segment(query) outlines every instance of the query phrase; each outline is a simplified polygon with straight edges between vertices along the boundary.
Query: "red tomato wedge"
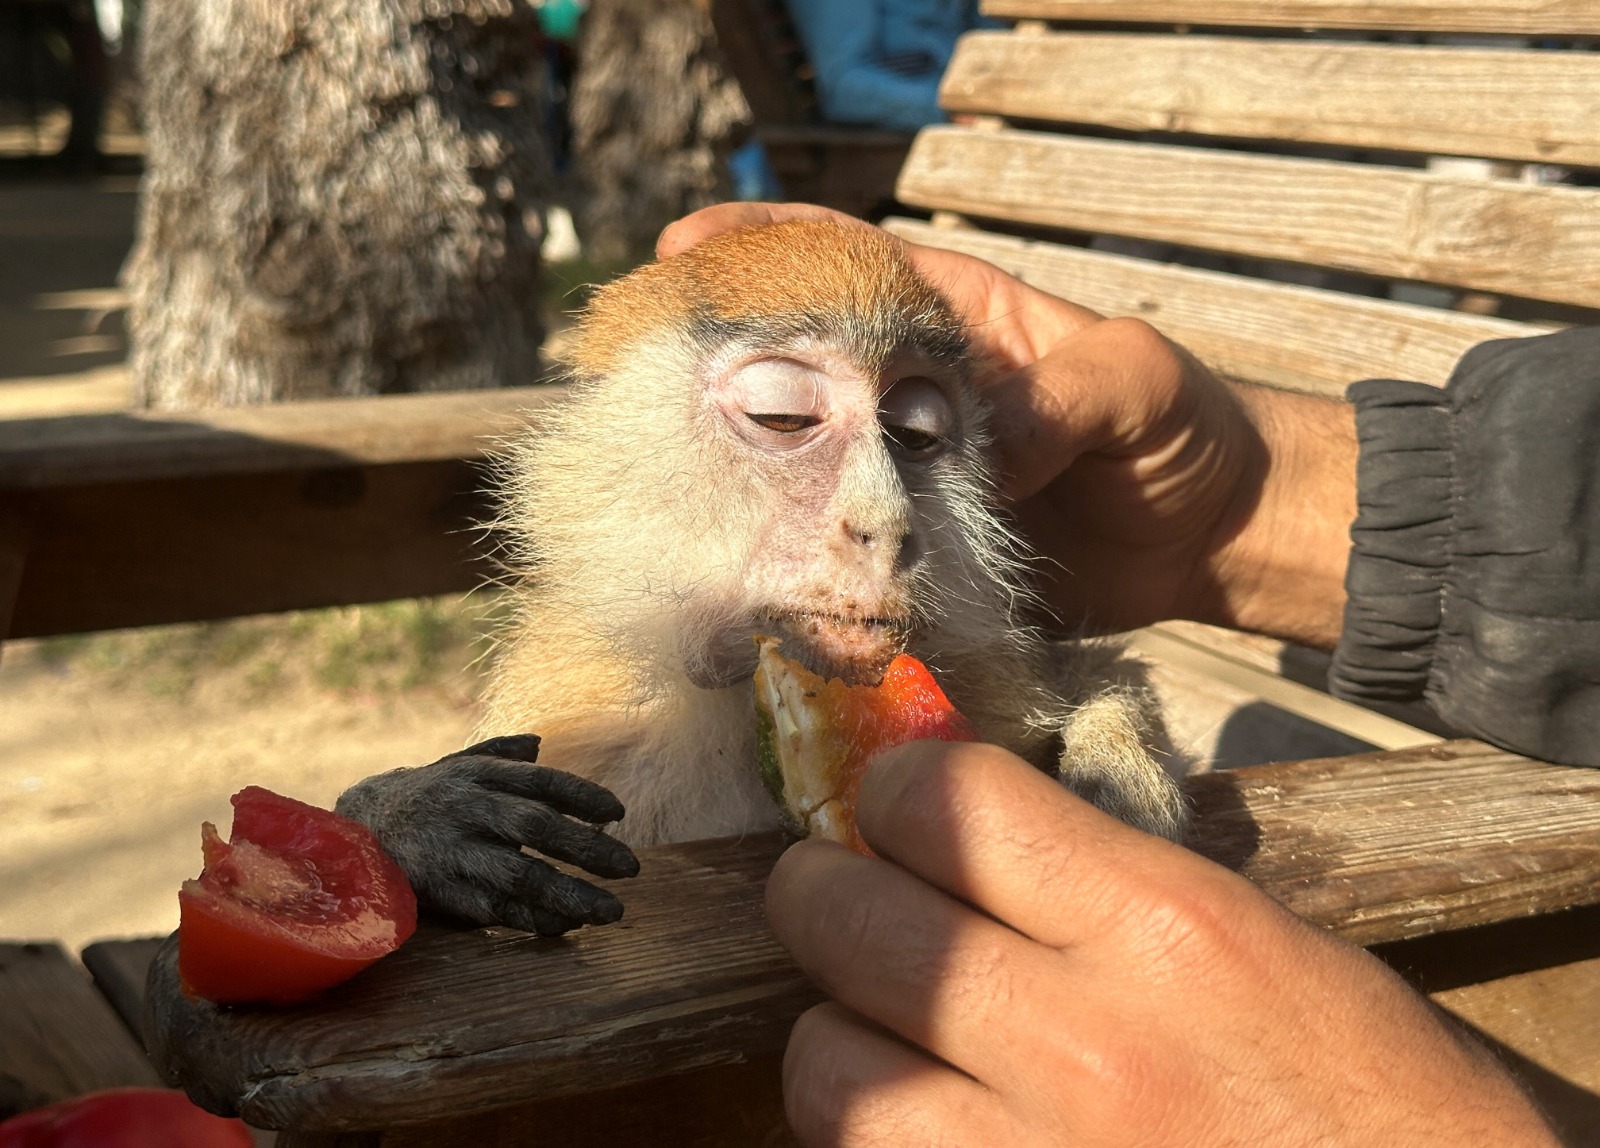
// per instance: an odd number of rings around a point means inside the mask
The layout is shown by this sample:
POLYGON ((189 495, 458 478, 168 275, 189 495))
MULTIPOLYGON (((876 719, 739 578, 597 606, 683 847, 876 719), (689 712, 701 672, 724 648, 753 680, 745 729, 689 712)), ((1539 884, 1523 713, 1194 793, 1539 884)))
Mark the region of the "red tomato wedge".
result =
POLYGON ((0 1124, 0 1148, 253 1148, 253 1137, 241 1120, 218 1117, 195 1106, 181 1091, 151 1088, 119 1088, 86 1094, 23 1113, 0 1124))
POLYGON ((871 852, 856 830, 855 799, 868 762, 877 752, 913 740, 978 741, 976 729, 948 700, 925 666, 913 656, 901 654, 890 663, 879 686, 848 685, 839 679, 825 679, 779 653, 777 638, 758 637, 759 657, 755 678, 759 764, 764 781, 786 812, 795 831, 822 836, 866 855, 871 852))
POLYGON ((211 823, 202 825, 204 868, 200 878, 185 882, 180 892, 179 967, 183 987, 190 993, 220 1003, 262 1002, 291 1003, 304 1000, 351 977, 397 947, 416 930, 417 902, 404 874, 365 825, 255 786, 233 795, 234 819, 229 842, 224 843, 211 823))

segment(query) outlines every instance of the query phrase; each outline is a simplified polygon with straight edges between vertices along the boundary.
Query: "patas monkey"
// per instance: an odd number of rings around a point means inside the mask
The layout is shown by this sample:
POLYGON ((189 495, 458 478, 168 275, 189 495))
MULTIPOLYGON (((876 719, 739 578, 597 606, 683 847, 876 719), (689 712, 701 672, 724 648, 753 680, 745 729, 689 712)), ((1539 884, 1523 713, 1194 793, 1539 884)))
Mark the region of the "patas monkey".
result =
POLYGON ((508 450, 502 525, 510 538, 515 608, 489 690, 485 734, 539 733, 542 765, 531 766, 538 739, 504 736, 431 766, 368 779, 342 797, 340 807, 373 825, 435 904, 478 921, 499 920, 544 932, 616 917, 614 899, 515 850, 522 844, 611 877, 635 864, 625 847, 775 828, 778 812, 757 775, 751 680, 757 632, 782 637, 784 652, 827 674, 874 681, 892 656, 906 648, 933 667, 950 697, 985 737, 1027 758, 1106 810, 1149 832, 1178 837, 1185 817, 1176 784, 1163 766, 1161 726, 1146 692, 1121 681, 1117 649, 1049 643, 1020 618, 1028 601, 1018 544, 996 512, 983 401, 969 383, 974 355, 955 312, 882 232, 806 220, 725 233, 599 290, 577 333, 569 401, 508 450), (627 810, 613 837, 560 815, 601 823, 622 810, 582 777, 610 791, 627 810), (512 847, 482 844, 485 832, 512 847))

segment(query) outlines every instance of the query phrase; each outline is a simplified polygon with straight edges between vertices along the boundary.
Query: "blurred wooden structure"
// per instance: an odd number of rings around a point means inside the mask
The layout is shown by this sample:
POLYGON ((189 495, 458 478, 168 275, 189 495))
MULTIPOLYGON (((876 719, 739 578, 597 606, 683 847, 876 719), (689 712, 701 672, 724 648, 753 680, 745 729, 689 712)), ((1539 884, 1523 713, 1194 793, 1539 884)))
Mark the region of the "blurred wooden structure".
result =
MULTIPOLYGON (((1110 313, 1142 316, 1233 377, 1334 395, 1352 378, 1395 375, 1439 383, 1466 346, 1594 318, 1600 302, 1600 52, 1600 6, 1405 0, 1371 6, 1319 0, 988 0, 988 13, 1022 23, 966 37, 944 82, 945 104, 976 122, 921 132, 899 178, 898 199, 933 213, 933 222, 890 221, 896 234, 982 256, 1043 287, 1110 313), (1542 38, 1548 51, 1505 39, 1490 47, 1401 41, 1455 33, 1542 38), (1386 37, 1303 38, 1296 30, 1320 26, 1386 37)), ((791 1018, 814 997, 764 928, 759 888, 780 842, 759 838, 648 850, 622 925, 546 944, 507 931, 429 932, 310 1011, 196 1009, 155 1041, 160 1060, 212 1103, 284 1129, 282 1148, 518 1144, 784 1144, 775 1063, 791 1018)), ((1545 765, 1416 729, 1411 713, 1379 719, 1320 693, 1313 653, 1177 624, 1134 637, 1160 661, 1302 722, 1293 761, 1192 778, 1199 850, 1250 875, 1295 910, 1373 949, 1492 1043, 1519 1072, 1574 1145, 1600 1140, 1600 772, 1545 765), (1388 751, 1327 757, 1351 740, 1388 751)), ((37 634, 431 592, 474 582, 467 537, 444 532, 471 521, 481 432, 549 391, 362 400, 210 415, 0 428, 0 586, 15 604, 11 633, 37 634)), ((128 1014, 153 948, 100 947, 90 963, 128 1014)))
POLYGON ((752 110, 754 136, 763 144, 776 177, 789 199, 821 204, 865 218, 877 219, 892 207, 894 182, 912 141, 912 133, 826 123, 819 115, 810 82, 809 66, 781 0, 695 0, 707 6, 720 47, 752 110))

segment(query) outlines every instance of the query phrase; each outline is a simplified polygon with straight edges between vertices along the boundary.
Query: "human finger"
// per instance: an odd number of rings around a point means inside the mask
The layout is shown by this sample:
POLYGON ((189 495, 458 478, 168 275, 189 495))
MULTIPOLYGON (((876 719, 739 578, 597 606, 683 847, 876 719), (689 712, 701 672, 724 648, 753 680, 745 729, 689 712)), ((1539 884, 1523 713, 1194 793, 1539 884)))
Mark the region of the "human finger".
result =
POLYGON ((991 427, 1001 459, 1005 495, 1016 502, 1035 494, 1085 453, 1160 449, 1159 436, 1177 437, 1186 429, 1186 418, 1200 408, 1202 396, 1185 393, 1188 384, 1204 388, 1208 379, 1188 379, 1189 360, 1153 328, 1139 320, 1122 318, 1088 324, 1066 335, 1039 358, 992 382, 983 389, 992 406, 991 427))
POLYGON ((766 906, 774 933, 804 971, 833 999, 980 1081, 999 1087, 1028 1068, 1031 1015, 1046 1013, 1069 1025, 1081 989, 1069 959, 951 898, 897 866, 817 839, 793 845, 777 863, 767 883, 766 906))
POLYGON ((1172 939, 1163 931, 1183 921, 1186 907, 1212 897, 1229 900, 1258 894, 1246 881, 1176 845, 1131 828, 1090 805, 1023 760, 996 746, 928 741, 899 746, 880 755, 869 767, 857 799, 858 826, 872 850, 946 893, 1044 945, 1062 949, 1091 945, 1100 953, 1113 945, 1129 956, 1172 939))
POLYGON ((668 225, 658 237, 656 248, 657 258, 664 259, 688 249, 714 235, 739 228, 796 220, 831 221, 842 226, 871 227, 864 220, 814 204, 794 203, 730 202, 703 208, 668 225))
POLYGON ((830 1002, 812 1008, 795 1022, 782 1063, 785 1107, 791 1129, 805 1145, 942 1145, 1015 1143, 1015 1138, 1006 1134, 1006 1116, 991 1090, 920 1050, 911 1047, 837 1003, 830 1002))

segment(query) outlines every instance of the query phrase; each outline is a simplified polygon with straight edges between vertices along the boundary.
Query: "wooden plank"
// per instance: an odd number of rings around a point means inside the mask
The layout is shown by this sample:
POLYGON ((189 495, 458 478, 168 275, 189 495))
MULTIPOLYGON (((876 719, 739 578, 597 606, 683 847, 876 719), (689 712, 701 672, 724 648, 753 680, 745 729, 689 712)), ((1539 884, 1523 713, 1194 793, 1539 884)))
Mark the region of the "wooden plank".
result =
POLYGON ((32 515, 24 497, 0 495, 0 640, 8 633, 21 585, 31 538, 32 515))
POLYGON ((156 937, 95 942, 81 952, 82 961, 92 978, 95 986, 111 1006, 128 1030, 142 1041, 143 1014, 149 966, 165 938, 156 937))
POLYGON ((1328 757, 1373 752, 1378 746, 1335 730, 1269 701, 1247 688, 1219 680, 1210 670, 1210 663, 1199 658, 1151 656, 1140 650, 1140 660, 1146 664, 1146 681, 1159 700, 1164 726, 1178 751, 1188 755, 1197 768, 1231 769, 1279 761, 1328 757))
POLYGON ((793 1017, 820 997, 788 959, 766 926, 762 905, 764 878, 785 842, 774 834, 648 850, 638 879, 614 885, 628 909, 621 924, 549 941, 503 929, 467 931, 426 926, 401 950, 307 1009, 218 1008, 186 999, 176 988, 170 950, 157 957, 157 972, 171 990, 157 995, 173 1006, 156 1041, 156 1060, 208 1107, 238 1108, 249 1122, 262 1127, 325 1130, 381 1129, 521 1102, 576 1094, 703 1068, 773 1057, 782 1052, 793 1017))
POLYGON ((104 999, 95 992, 86 975, 58 945, 46 943, 0 944, 0 1074, 15 1078, 34 1103, 48 1103, 91 1090, 121 1086, 157 1086, 160 1082, 149 1061, 104 999))
POLYGON ((967 229, 947 229, 905 219, 890 219, 883 226, 911 242, 958 251, 987 260, 1036 287, 1106 314, 1142 317, 1223 374, 1252 382, 1337 397, 1351 381, 1373 377, 1395 377, 1442 385, 1463 352, 1482 341, 1542 333, 1530 325, 1189 268, 967 229))
POLYGON ((1432 999, 1454 1015, 1545 1067, 1590 1090, 1600 1091, 1600 957, 1523 973, 1479 984, 1463 986, 1430 994, 1432 999))
MULTIPOLYGON (((1150 629, 1173 637, 1223 658, 1324 693, 1328 692, 1328 679, 1332 656, 1327 652, 1270 638, 1187 621, 1169 621, 1153 625, 1150 629)), ((1360 708, 1392 718, 1405 725, 1448 739, 1462 736, 1460 732, 1447 725, 1424 702, 1386 703, 1362 702, 1360 708)), ((1311 756, 1311 754, 1285 755, 1277 760, 1287 760, 1289 756, 1311 756)))
POLYGON ((1329 144, 1579 165, 1600 165, 1600 53, 1102 33, 1023 35, 978 30, 963 37, 941 83, 940 103, 952 112, 1103 125, 1133 131, 1166 131, 1329 144))
POLYGON ((786 63, 774 40, 768 17, 758 0, 695 0, 706 13, 713 27, 717 46, 735 77, 757 123, 804 123, 812 118, 803 98, 799 83, 786 67, 786 63))
POLYGON ((1600 189, 1513 184, 1380 166, 1011 131, 976 131, 942 125, 919 133, 896 188, 900 200, 920 206, 1049 227, 1132 236, 1265 258, 1288 260, 1389 277, 1423 280, 1590 306, 1600 304, 1600 189))
POLYGON ((487 475, 466 461, 447 460, 380 466, 348 466, 50 488, 34 492, 36 523, 8 637, 45 636, 429 595, 475 589, 494 573, 481 545, 487 475))
POLYGON ((1456 741, 1369 755, 1278 764, 1197 776, 1187 783, 1202 827, 1194 844, 1198 851, 1245 873, 1298 913, 1361 945, 1378 943, 1600 902, 1600 771, 1542 764, 1474 742, 1456 741))
POLYGON ((513 431, 538 410, 559 399, 565 389, 556 385, 495 390, 323 400, 183 413, 138 412, 0 421, 0 489, 34 489, 119 481, 235 474, 334 466, 484 457, 495 436, 513 431))
POLYGON ((988 16, 1038 20, 1175 24, 1191 26, 1234 25, 1314 29, 1380 29, 1560 36, 1567 35, 1600 35, 1600 9, 1590 0, 1490 0, 1469 4, 1456 0, 1312 0, 983 0, 982 11, 988 16))
POLYGON ((1444 738, 1284 677, 1274 672, 1220 654, 1178 632, 1151 627, 1124 635, 1129 646, 1138 653, 1186 665, 1216 680, 1248 692, 1272 704, 1328 728, 1383 749, 1398 749, 1435 744, 1444 738))
MULTIPOLYGON (((770 935, 761 908, 762 884, 784 841, 766 835, 644 850, 640 878, 615 886, 629 908, 621 925, 549 942, 504 930, 424 929, 400 951, 308 1009, 216 1008, 181 996, 169 947, 156 959, 157 999, 165 1002, 156 1042, 157 1061, 212 1107, 240 1110, 254 1125, 314 1130, 385 1128, 588 1091, 601 1081, 615 1086, 776 1055, 798 1011, 818 998, 770 935)), ((1545 765, 1469 741, 1410 750, 1252 768, 1191 778, 1197 850, 1245 873, 1294 910, 1362 944, 1395 939, 1600 901, 1600 771, 1545 765)))
MULTIPOLYGON (((782 1102, 781 1057, 768 1057, 752 1063, 714 1067, 619 1088, 601 1088, 587 1093, 420 1126, 403 1127, 383 1133, 382 1148, 520 1148, 534 1144, 547 1148, 797 1148, 798 1142, 788 1128, 782 1102)), ((297 1148, 298 1141, 280 1139, 278 1148, 297 1148)))

